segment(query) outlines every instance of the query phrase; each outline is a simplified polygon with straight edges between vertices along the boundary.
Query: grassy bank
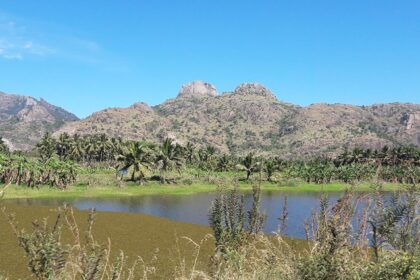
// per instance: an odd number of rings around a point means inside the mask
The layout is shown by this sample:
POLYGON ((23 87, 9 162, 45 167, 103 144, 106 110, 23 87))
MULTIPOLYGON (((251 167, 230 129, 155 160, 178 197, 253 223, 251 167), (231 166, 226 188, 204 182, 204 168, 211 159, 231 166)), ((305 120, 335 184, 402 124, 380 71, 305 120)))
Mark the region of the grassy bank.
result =
MULTIPOLYGON (((113 197, 139 196, 146 195, 189 195, 198 193, 215 192, 218 184, 205 182, 197 182, 190 184, 178 184, 164 185, 154 182, 150 182, 144 185, 136 185, 130 184, 120 187, 109 185, 95 185, 91 186, 83 185, 70 186, 68 189, 64 190, 42 186, 38 189, 31 189, 25 186, 12 186, 8 188, 3 199, 30 198, 68 198, 91 197, 96 197, 100 198, 113 197)), ((293 186, 282 185, 266 182, 261 185, 263 191, 278 191, 298 193, 300 192, 304 193, 329 192, 341 192, 351 187, 349 184, 338 183, 334 183, 322 185, 301 183, 293 186)), ((367 192, 372 191, 371 184, 367 183, 363 183, 356 186, 354 190, 358 192, 367 192)), ((384 190, 389 191, 395 191, 404 187, 398 184, 390 184, 388 183, 384 185, 384 190)), ((241 182, 238 189, 245 191, 249 191, 253 188, 251 183, 241 182)))

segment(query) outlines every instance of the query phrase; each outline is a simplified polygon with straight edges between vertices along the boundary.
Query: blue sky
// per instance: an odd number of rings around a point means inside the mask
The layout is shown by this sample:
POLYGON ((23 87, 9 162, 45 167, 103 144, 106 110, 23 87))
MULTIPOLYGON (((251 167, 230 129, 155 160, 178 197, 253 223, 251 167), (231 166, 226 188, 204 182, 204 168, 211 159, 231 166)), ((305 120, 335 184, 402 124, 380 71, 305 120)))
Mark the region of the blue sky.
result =
POLYGON ((128 106, 137 101, 143 101, 155 105, 175 96, 182 84, 192 80, 203 80, 214 84, 219 92, 233 90, 239 83, 256 81, 266 85, 283 101, 304 105, 318 102, 364 104, 400 101, 420 103, 420 1, 354 0, 309 1, 225 0, 166 0, 132 1, 74 0, 70 1, 42 0, 1 0, 0 5, 0 91, 42 97, 51 102, 84 117, 95 111, 109 107, 128 106))

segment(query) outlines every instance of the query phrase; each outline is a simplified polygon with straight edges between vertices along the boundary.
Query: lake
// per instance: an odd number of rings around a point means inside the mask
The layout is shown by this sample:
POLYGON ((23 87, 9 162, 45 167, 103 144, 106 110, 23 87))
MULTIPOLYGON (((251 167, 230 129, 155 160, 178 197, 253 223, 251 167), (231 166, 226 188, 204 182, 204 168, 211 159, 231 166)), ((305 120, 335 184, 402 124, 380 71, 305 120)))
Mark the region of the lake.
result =
MULTIPOLYGON (((78 209, 83 210, 94 208, 99 211, 142 213, 166 218, 178 221, 204 225, 208 225, 208 212, 215 195, 214 193, 201 193, 192 195, 156 195, 129 197, 103 198, 49 199, 21 199, 13 200, 13 203, 24 205, 35 205, 58 206, 64 203, 68 203, 78 209)), ((322 193, 289 193, 273 191, 269 192, 262 192, 261 201, 262 211, 266 212, 267 218, 264 229, 265 233, 273 233, 278 229, 279 221, 284 204, 284 197, 287 196, 288 200, 288 214, 287 227, 285 232, 288 236, 300 238, 305 238, 305 233, 303 224, 305 219, 310 219, 312 210, 319 209, 319 201, 322 193)), ((335 203, 342 195, 342 193, 328 193, 330 204, 335 203)), ((250 206, 252 199, 251 193, 245 193, 246 207, 250 206)))

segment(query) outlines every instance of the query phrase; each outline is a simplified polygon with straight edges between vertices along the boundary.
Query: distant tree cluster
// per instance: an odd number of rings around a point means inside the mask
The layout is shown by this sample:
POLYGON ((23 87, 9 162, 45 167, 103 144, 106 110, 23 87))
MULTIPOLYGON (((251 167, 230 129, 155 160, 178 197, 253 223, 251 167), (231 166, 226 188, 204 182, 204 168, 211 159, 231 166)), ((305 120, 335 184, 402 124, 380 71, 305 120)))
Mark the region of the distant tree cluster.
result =
POLYGON ((171 181, 165 176, 169 171, 180 170, 184 167, 194 168, 206 172, 245 172, 245 180, 249 180, 257 173, 267 181, 273 181, 273 176, 278 172, 289 178, 300 178, 309 183, 328 183, 334 181, 339 181, 347 183, 368 180, 374 177, 388 182, 403 183, 419 182, 420 148, 405 146, 391 148, 385 147, 381 150, 357 149, 346 151, 334 158, 320 157, 303 160, 286 160, 280 156, 266 157, 256 156, 252 152, 242 157, 221 153, 213 146, 197 147, 189 142, 185 145, 180 145, 170 138, 164 139, 161 144, 131 141, 125 141, 120 138, 110 138, 103 134, 86 136, 70 136, 64 132, 56 140, 47 134, 37 145, 41 157, 47 158, 56 153, 61 160, 71 159, 83 164, 91 164, 100 162, 109 163, 109 166, 115 166, 133 181, 145 181, 149 173, 158 171, 162 183, 171 181))
POLYGON ((121 138, 110 138, 103 134, 88 136, 81 136, 77 134, 71 136, 66 133, 60 134, 57 139, 53 137, 47 132, 36 145, 40 157, 44 159, 49 158, 56 154, 60 160, 71 160, 79 162, 106 162, 115 160, 115 157, 122 152, 122 147, 127 144, 127 142, 123 142, 121 138))
POLYGON ((369 180, 376 176, 377 178, 387 182, 402 183, 417 183, 420 179, 420 149, 413 147, 401 147, 391 148, 385 147, 381 150, 359 149, 355 149, 351 151, 346 151, 334 159, 328 158, 318 158, 310 160, 306 162, 297 162, 293 168, 289 169, 296 176, 298 174, 308 182, 319 183, 327 183, 336 180, 348 183, 358 181, 369 180))
POLYGON ((32 187, 43 184, 60 187, 64 187, 76 181, 78 166, 116 169, 119 178, 141 183, 151 179, 158 180, 162 183, 170 183, 176 180, 169 175, 174 171, 180 174, 186 169, 193 169, 205 174, 223 172, 243 172, 245 181, 256 179, 274 182, 281 178, 298 178, 310 183, 321 184, 336 181, 348 183, 378 179, 386 182, 403 183, 418 183, 420 179, 420 149, 416 147, 399 147, 391 148, 385 147, 381 150, 355 149, 351 151, 346 151, 334 158, 322 157, 312 158, 305 160, 285 160, 281 156, 263 157, 250 153, 242 157, 221 153, 213 146, 198 147, 189 142, 185 145, 181 145, 172 139, 166 137, 161 144, 137 141, 126 141, 120 138, 108 137, 104 134, 83 136, 64 133, 55 138, 46 133, 36 145, 36 158, 23 156, 21 152, 10 152, 4 142, 0 140, 0 182, 6 182, 25 183, 32 187))

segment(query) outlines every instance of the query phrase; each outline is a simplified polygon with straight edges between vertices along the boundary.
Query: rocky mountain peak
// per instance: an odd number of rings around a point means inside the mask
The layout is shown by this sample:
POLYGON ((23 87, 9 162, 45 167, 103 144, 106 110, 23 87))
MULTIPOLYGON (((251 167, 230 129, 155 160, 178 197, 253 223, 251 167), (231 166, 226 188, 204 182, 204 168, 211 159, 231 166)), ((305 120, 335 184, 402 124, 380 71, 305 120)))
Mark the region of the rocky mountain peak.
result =
POLYGON ((13 149, 30 149, 42 136, 46 132, 51 132, 61 127, 64 123, 78 120, 77 116, 49 103, 42 99, 39 101, 33 97, 10 94, 0 93, 0 136, 8 140, 7 145, 13 149))
POLYGON ((216 96, 217 94, 216 88, 211 84, 206 82, 200 81, 194 81, 183 85, 182 86, 179 92, 178 97, 203 97, 216 96))
POLYGON ((138 110, 142 112, 153 112, 153 110, 147 103, 143 102, 137 102, 132 105, 129 107, 137 110, 138 110))
POLYGON ((38 101, 31 97, 25 97, 25 102, 26 104, 24 105, 29 106, 36 106, 38 103, 38 101))
POLYGON ((274 96, 272 92, 264 86, 261 84, 257 83, 253 82, 255 83, 243 83, 238 86, 234 91, 234 93, 239 94, 253 94, 257 95, 273 97, 274 96))

